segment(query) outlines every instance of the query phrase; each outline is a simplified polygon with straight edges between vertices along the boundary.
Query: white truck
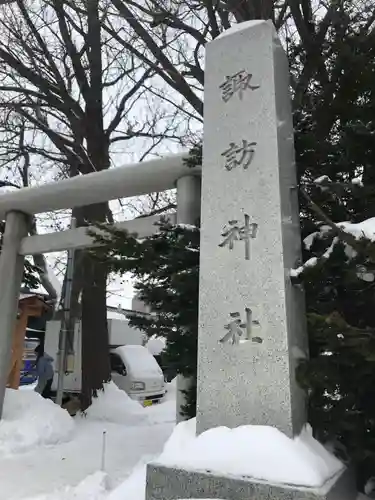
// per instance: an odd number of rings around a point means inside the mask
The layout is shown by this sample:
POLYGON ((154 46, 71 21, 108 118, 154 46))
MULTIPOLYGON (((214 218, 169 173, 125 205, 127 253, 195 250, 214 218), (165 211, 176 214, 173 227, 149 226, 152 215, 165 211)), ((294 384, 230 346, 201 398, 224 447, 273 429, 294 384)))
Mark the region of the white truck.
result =
MULTIPOLYGON (((138 330, 130 327, 127 319, 116 319, 108 319, 110 352, 109 353, 113 380, 119 388, 126 391, 130 397, 142 402, 146 405, 163 397, 165 393, 164 375, 154 357, 147 348, 143 347, 146 342, 146 337, 138 330), (135 349, 128 349, 133 345, 135 349)), ((74 358, 69 364, 70 371, 64 376, 64 394, 70 394, 81 393, 81 345, 82 341, 81 328, 81 322, 77 321, 75 326, 74 343, 74 358)), ((60 321, 48 321, 46 330, 44 348, 46 352, 55 359, 55 373, 58 369, 58 346, 61 325, 60 321)), ((55 376, 52 388, 54 392, 57 388, 57 376, 55 376)))

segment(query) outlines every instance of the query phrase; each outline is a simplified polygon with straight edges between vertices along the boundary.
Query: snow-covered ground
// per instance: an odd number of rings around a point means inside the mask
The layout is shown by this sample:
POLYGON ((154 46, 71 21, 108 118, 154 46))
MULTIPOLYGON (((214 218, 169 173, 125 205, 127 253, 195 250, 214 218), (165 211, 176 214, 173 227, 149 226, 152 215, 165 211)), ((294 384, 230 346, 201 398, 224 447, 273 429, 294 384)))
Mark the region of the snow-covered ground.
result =
MULTIPOLYGON (((175 398, 174 387, 170 387, 166 400, 159 405, 144 408, 128 399, 125 393, 118 391, 116 402, 110 395, 117 391, 111 387, 103 401, 102 408, 98 404, 85 418, 79 417, 72 419, 51 402, 43 400, 32 391, 8 391, 5 404, 4 419, 0 424, 0 500, 67 500, 73 498, 80 500, 116 500, 115 492, 109 497, 108 491, 104 491, 104 486, 114 489, 128 477, 136 466, 144 464, 162 451, 165 442, 172 432, 175 419, 175 398), (106 431, 105 476, 101 472, 103 431, 106 431)), ((143 474, 143 469, 138 467, 135 474, 143 474)), ((133 478, 128 484, 132 487, 133 478)))
MULTIPOLYGON (((167 396, 161 404, 144 409, 111 383, 90 408, 86 417, 71 418, 65 411, 30 390, 13 391, 7 390, 3 419, 0 423, 0 500, 145 500, 146 463, 150 461, 193 470, 212 470, 225 475, 254 477, 275 483, 300 484, 319 487, 341 470, 342 464, 318 443, 313 438, 308 428, 298 437, 290 439, 274 428, 248 425, 233 430, 223 427, 209 430, 196 438, 194 419, 174 427, 175 403, 175 383, 170 384, 167 396), (105 437, 105 452, 103 456, 103 441, 105 437)), ((367 498, 359 495, 358 500, 367 498)))

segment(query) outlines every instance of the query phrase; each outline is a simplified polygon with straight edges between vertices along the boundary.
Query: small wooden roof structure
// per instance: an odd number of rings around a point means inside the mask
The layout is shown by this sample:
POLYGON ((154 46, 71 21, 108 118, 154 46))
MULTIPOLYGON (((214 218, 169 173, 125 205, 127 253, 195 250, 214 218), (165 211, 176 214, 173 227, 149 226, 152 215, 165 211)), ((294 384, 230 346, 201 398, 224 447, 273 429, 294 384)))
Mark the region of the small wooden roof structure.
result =
POLYGON ((32 316, 40 317, 43 313, 51 307, 46 301, 45 296, 29 292, 31 293, 21 293, 19 298, 17 319, 12 341, 12 349, 9 373, 8 377, 7 388, 18 389, 20 381, 20 374, 23 364, 23 358, 25 335, 29 317, 32 316))

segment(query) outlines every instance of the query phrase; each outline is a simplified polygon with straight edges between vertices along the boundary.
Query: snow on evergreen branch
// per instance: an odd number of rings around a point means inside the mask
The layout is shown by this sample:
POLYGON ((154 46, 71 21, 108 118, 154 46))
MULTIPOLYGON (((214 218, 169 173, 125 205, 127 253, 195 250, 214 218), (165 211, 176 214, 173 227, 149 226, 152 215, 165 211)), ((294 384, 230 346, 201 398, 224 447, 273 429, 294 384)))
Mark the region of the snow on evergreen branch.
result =
MULTIPOLYGON (((340 233, 343 232, 354 237, 355 241, 373 243, 375 242, 375 216, 358 223, 353 223, 345 221, 337 223, 336 226, 340 229, 340 233)), ((335 236, 327 250, 319 257, 312 257, 296 269, 291 269, 290 274, 291 278, 297 278, 308 268, 314 267, 324 261, 329 259, 336 245, 340 243, 344 245, 346 255, 350 258, 354 258, 357 254, 358 247, 354 248, 347 241, 343 241, 339 236, 335 236)), ((305 247, 309 250, 316 239, 322 239, 327 237, 332 230, 328 225, 322 225, 319 231, 309 234, 304 240, 305 247)), ((357 276, 365 281, 373 281, 373 277, 372 273, 368 273, 365 268, 357 273, 357 276)))

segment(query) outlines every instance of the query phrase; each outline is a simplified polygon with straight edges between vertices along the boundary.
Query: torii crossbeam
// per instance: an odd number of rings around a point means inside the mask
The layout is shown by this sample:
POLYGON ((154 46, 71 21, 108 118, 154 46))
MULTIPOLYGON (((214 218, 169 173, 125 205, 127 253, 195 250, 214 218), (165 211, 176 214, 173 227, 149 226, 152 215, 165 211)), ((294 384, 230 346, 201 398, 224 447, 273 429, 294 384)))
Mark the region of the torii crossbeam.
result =
MULTIPOLYGON (((80 176, 36 187, 23 188, 15 192, 10 192, 0 195, 0 219, 6 221, 0 258, 0 419, 2 411, 9 365, 13 330, 16 319, 19 293, 23 274, 25 255, 93 246, 94 241, 87 233, 88 228, 80 228, 49 234, 28 237, 28 216, 46 212, 109 201, 115 199, 141 195, 177 188, 177 213, 169 216, 178 223, 193 224, 200 215, 200 167, 191 168, 186 164, 187 152, 164 157, 80 176)), ((145 237, 154 233, 158 228, 154 225, 161 217, 152 216, 119 223, 115 227, 138 233, 140 237, 145 237)), ((178 408, 183 401, 177 401, 178 408)))

